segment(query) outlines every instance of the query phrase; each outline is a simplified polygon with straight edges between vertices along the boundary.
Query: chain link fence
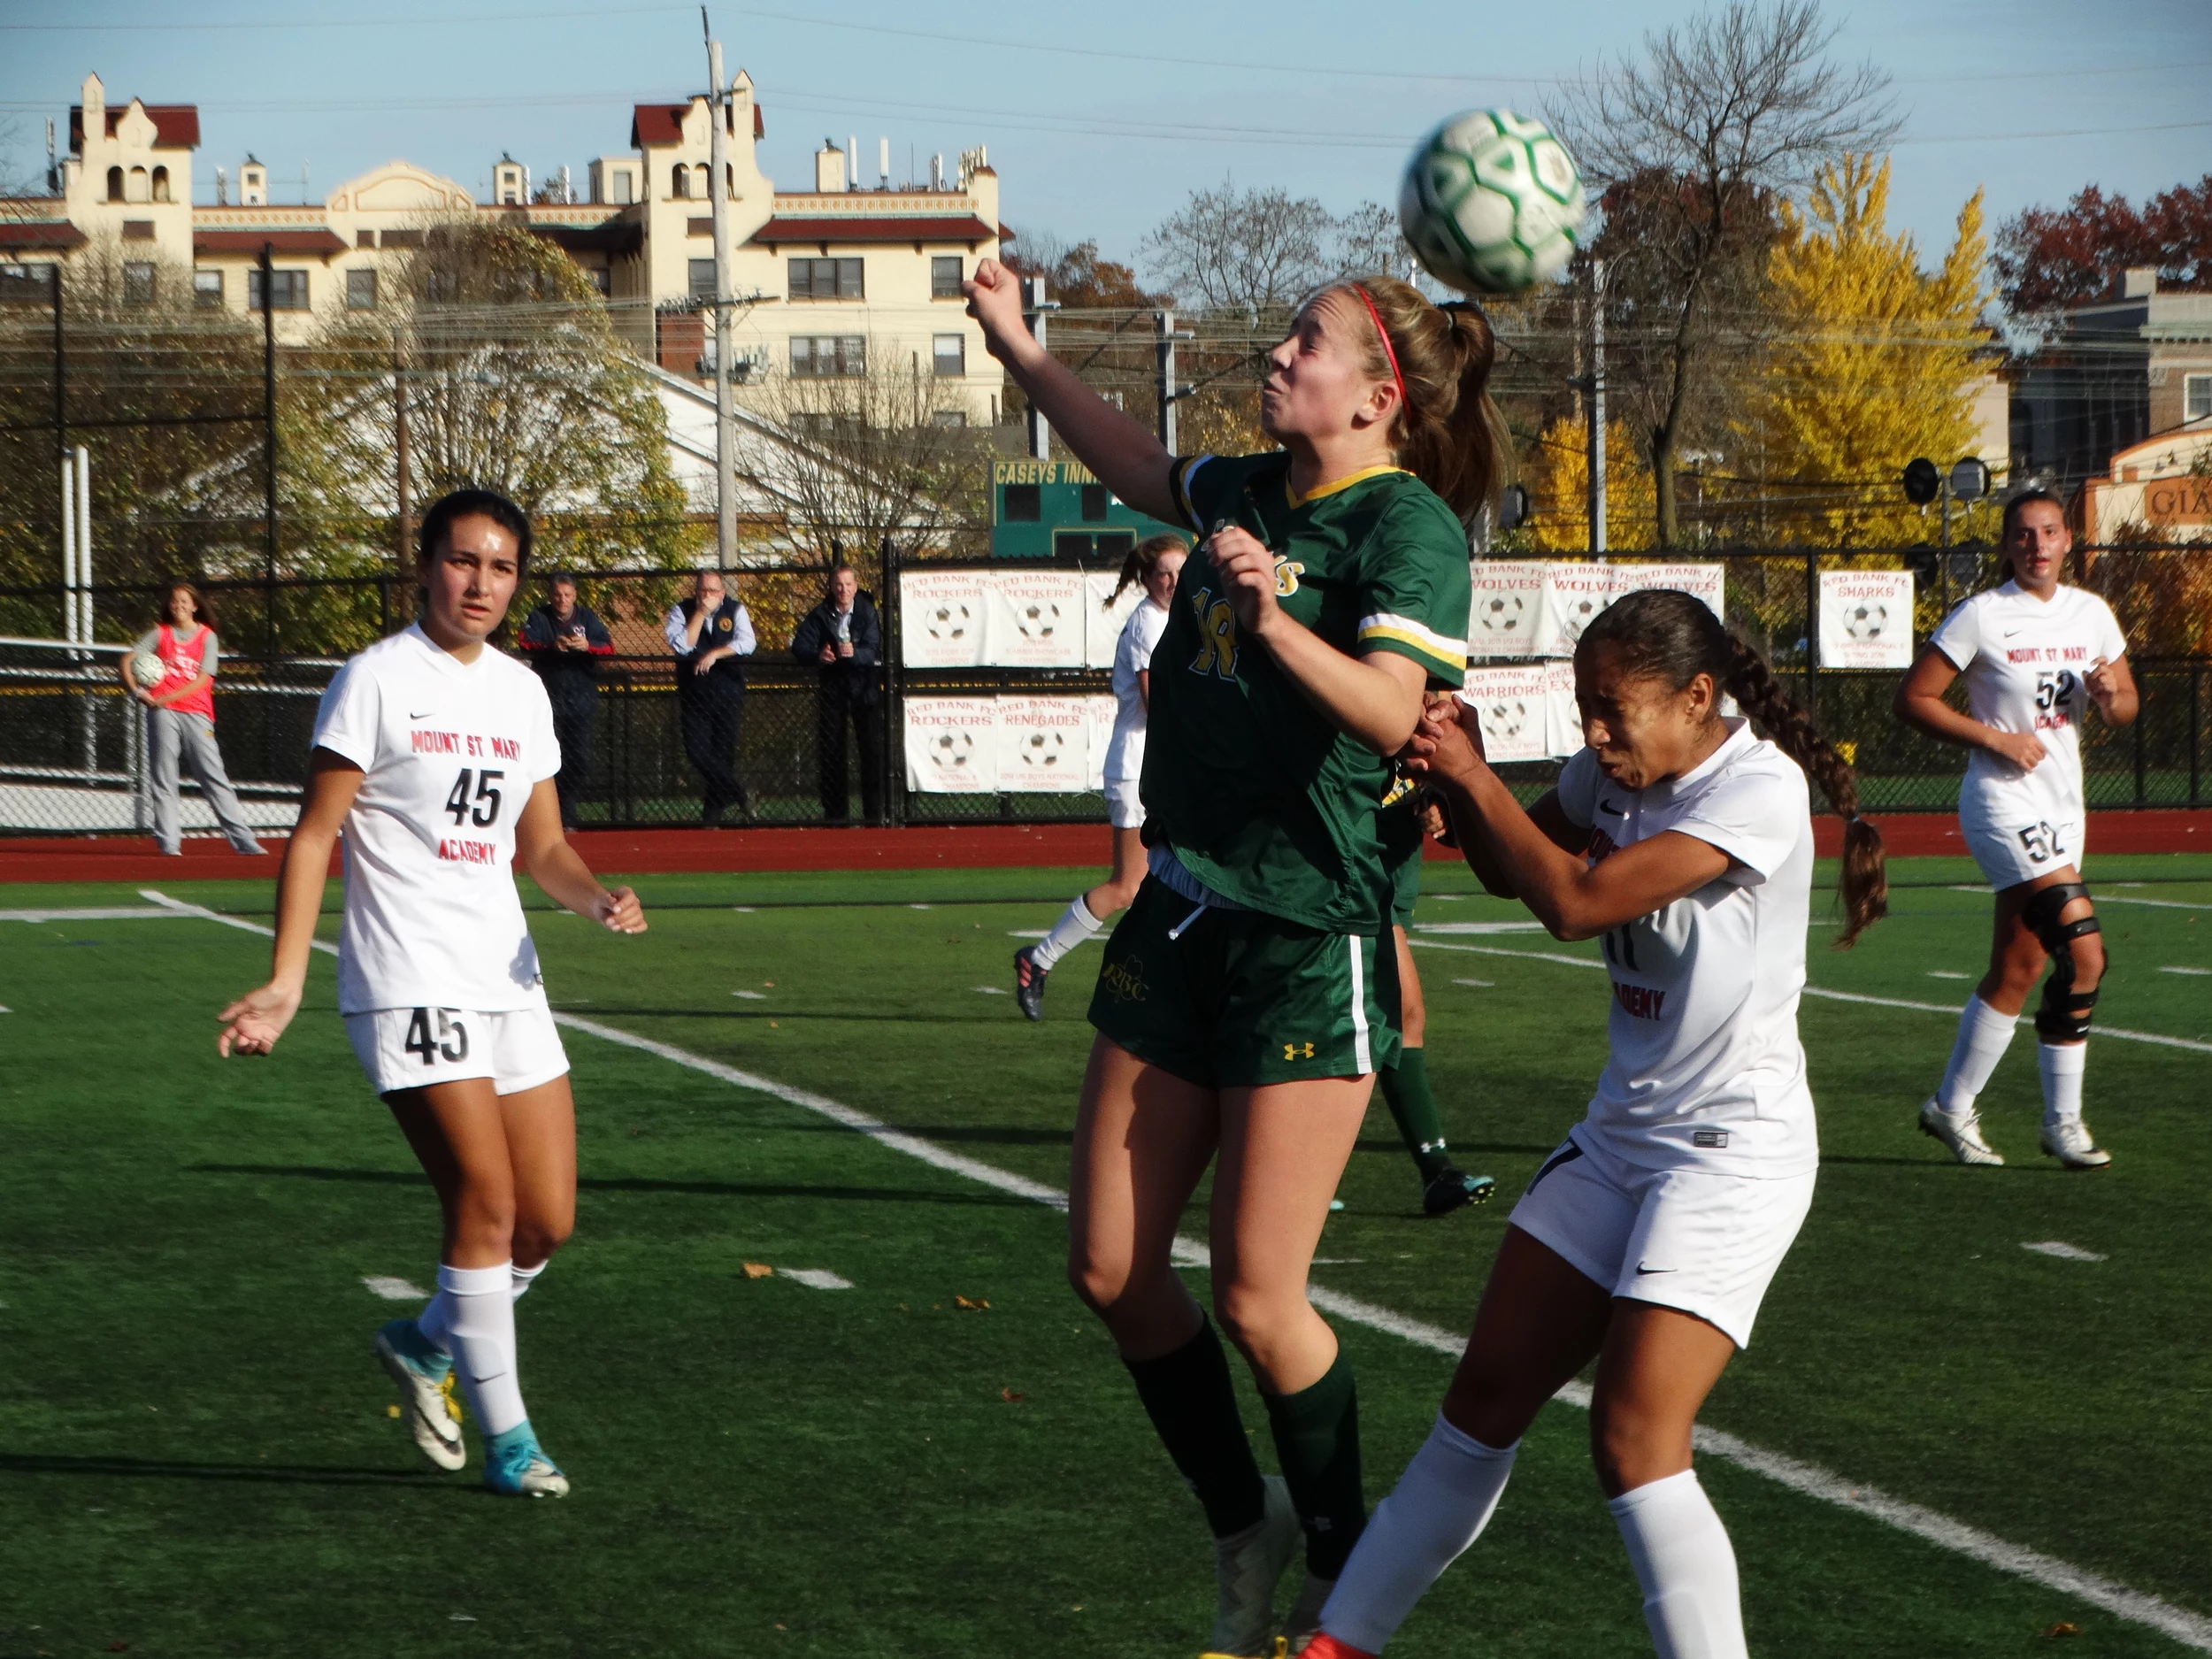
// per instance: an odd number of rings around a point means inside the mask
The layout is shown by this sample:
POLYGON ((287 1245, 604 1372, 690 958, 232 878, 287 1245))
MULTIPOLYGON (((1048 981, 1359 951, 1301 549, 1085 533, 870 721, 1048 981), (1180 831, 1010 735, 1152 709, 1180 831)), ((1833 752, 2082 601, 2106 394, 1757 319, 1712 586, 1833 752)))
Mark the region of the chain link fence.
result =
MULTIPOLYGON (((1101 695, 1110 688, 1104 672, 1072 669, 877 670, 874 708, 860 729, 837 723, 848 787, 843 802, 823 800, 820 761, 832 728, 818 718, 819 677, 788 654, 792 631, 822 592, 819 566, 768 562, 729 572, 759 634, 737 726, 735 764, 757 824, 801 826, 862 819, 874 804, 889 823, 1103 821, 1098 793, 941 795, 905 790, 902 708, 910 696, 1008 692, 1101 695)), ((66 645, 34 633, 61 630, 65 595, 56 585, 0 590, 0 603, 23 633, 0 641, 0 835, 148 833, 144 712, 119 683, 117 659, 151 620, 163 592, 153 585, 100 587, 92 593, 96 644, 66 645)), ((1901 672, 1808 668, 1808 595, 1817 570, 1912 566, 1919 578, 1915 634, 1923 640, 1951 603, 2001 579, 1993 554, 1974 548, 1858 552, 1701 549, 1674 556, 1724 565, 1728 620, 1763 651, 1856 765, 1866 808, 1885 813, 1955 810, 1963 755, 1900 726, 1889 711, 1901 672)), ((216 735, 250 823, 276 833, 294 819, 319 696, 344 656, 410 620, 416 598, 411 580, 390 572, 369 577, 202 581, 219 612, 226 659, 218 684, 216 735), (264 628, 286 649, 256 654, 264 628)), ((2144 703, 2137 724, 2112 730, 2091 716, 2082 733, 2088 800, 2093 808, 2206 805, 2212 790, 2206 684, 2212 657, 2212 549, 2162 546, 2088 550, 2067 575, 2106 596, 2120 617, 2144 703)), ((576 809, 586 827, 676 826, 701 821, 702 780, 687 758, 672 664, 660 630, 667 606, 688 588, 689 571, 582 572, 580 600, 607 622, 617 654, 603 660, 589 756, 569 758, 585 774, 576 809)), ((894 656, 898 635, 897 558, 887 552, 866 569, 894 656)), ((1525 762, 1500 769, 1532 799, 1556 775, 1556 762, 1525 762)), ((212 815, 188 782, 183 819, 188 833, 213 832, 212 815)), ((542 588, 534 577, 503 643, 542 588)))

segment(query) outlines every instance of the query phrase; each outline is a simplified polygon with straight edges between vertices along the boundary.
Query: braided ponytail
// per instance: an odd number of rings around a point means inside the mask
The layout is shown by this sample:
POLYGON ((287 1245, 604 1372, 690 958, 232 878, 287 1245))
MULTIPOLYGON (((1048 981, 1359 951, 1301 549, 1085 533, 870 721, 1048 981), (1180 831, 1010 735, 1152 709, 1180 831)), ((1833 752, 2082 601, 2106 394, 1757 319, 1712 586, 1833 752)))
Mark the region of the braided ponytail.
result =
POLYGON ((1650 588, 1624 595, 1591 621, 1578 641, 1578 653, 1601 643, 1614 645, 1628 674, 1660 678, 1674 690, 1686 687, 1699 672, 1709 674, 1717 688, 1732 696, 1753 724, 1817 784, 1830 808, 1845 820, 1839 892, 1846 919, 1835 948, 1849 949, 1866 928, 1886 914, 1886 877, 1882 834, 1862 816, 1855 772, 1775 677, 1757 650, 1736 637, 1702 602, 1683 592, 1650 588))
POLYGON ((1187 554, 1190 546, 1183 536, 1171 533, 1163 533, 1137 544, 1126 557, 1121 568, 1117 585, 1101 608, 1110 610, 1130 586, 1148 582, 1162 557, 1170 553, 1187 554))

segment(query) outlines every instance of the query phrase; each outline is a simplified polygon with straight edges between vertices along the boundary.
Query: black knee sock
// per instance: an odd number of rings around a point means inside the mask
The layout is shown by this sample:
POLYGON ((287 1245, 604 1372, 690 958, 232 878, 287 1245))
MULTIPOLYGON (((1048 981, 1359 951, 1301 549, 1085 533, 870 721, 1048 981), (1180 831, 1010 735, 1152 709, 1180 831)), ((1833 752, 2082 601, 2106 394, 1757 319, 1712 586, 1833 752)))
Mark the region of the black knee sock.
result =
POLYGON ((1281 1470, 1306 1533, 1308 1570, 1319 1578, 1335 1580, 1357 1540, 1365 1522, 1355 1381, 1348 1361, 1340 1352, 1322 1379, 1292 1395, 1264 1395, 1281 1470))
POLYGON ((1200 1330, 1183 1348, 1152 1360, 1125 1362, 1145 1409, 1171 1457, 1203 1506, 1215 1537, 1229 1536, 1259 1523, 1264 1512, 1264 1488, 1240 1417, 1225 1356, 1210 1321, 1202 1319, 1200 1330))
POLYGON ((1425 1181, 1432 1179, 1448 1163, 1438 1106, 1425 1071, 1425 1048, 1415 1047, 1402 1049, 1396 1065, 1382 1068, 1379 1082, 1386 1104, 1409 1155, 1413 1157, 1425 1181))

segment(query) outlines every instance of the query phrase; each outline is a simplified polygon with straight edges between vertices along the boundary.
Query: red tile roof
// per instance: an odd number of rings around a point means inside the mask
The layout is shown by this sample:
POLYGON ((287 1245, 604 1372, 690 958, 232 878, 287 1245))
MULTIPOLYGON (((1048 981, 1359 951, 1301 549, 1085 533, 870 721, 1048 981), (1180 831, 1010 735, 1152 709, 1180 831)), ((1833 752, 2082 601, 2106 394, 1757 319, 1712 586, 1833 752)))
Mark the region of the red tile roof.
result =
POLYGON ((0 222, 0 248, 17 249, 70 250, 82 245, 87 241, 82 232, 65 221, 0 222))
MULTIPOLYGON (((164 148, 196 148, 200 142, 199 119, 196 104, 157 105, 147 104, 143 109, 157 128, 156 145, 164 148)), ((69 119, 69 145, 72 155, 83 153, 83 106, 72 105, 69 119)), ((119 119, 128 108, 128 100, 119 106, 111 104, 106 107, 105 135, 113 137, 119 119)))
POLYGON ((826 216, 823 217, 772 216, 749 240, 770 247, 781 243, 824 242, 977 242, 991 240, 997 234, 989 225, 972 216, 898 217, 826 216))
POLYGON ((348 244, 329 229, 223 230, 195 230, 193 242, 195 253, 257 256, 265 242, 270 245, 273 253, 290 256, 305 255, 325 256, 347 251, 348 244))
MULTIPOLYGON (((691 108, 690 101, 678 104, 634 105, 630 142, 635 147, 680 142, 680 124, 691 108)), ((753 135, 757 141, 764 136, 764 118, 760 105, 753 104, 753 135)))

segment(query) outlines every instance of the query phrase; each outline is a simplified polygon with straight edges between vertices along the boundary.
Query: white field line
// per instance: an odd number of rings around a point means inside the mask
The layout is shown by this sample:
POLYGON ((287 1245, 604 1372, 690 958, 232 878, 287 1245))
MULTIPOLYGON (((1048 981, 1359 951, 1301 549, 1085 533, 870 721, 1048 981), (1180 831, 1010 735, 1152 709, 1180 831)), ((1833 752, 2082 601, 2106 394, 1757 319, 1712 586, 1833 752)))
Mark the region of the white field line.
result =
POLYGON ((0 922, 19 922, 36 925, 58 920, 188 919, 186 912, 161 907, 95 907, 91 908, 42 910, 29 909, 0 910, 0 922))
MULTIPOLYGON (((2068 1594, 2122 1619, 2147 1625, 2195 1650, 2212 1654, 2212 1619, 2179 1607, 1823 1469, 1701 1425, 1695 1431, 1697 1449, 1765 1476, 1791 1490, 1863 1515, 2017 1578, 2068 1594)), ((556 1011, 557 1023, 818 1114, 906 1156, 1000 1191, 1064 1211, 1066 1194, 1025 1177, 955 1154, 827 1097, 751 1074, 698 1055, 575 1015, 556 1011)), ((1455 1359, 1465 1346, 1459 1334, 1341 1293, 1310 1286, 1309 1297, 1319 1310, 1455 1359)), ((266 937, 274 930, 146 890, 142 896, 266 937)), ((1178 1266, 1209 1266, 1211 1258, 1205 1244, 1178 1236, 1171 1256, 1178 1266)), ((1587 1386, 1574 1382, 1555 1397, 1586 1410, 1591 1402, 1587 1386)), ((1602 966, 1587 959, 1561 956, 1555 958, 1577 965, 1602 966)), ((1487 955, 1538 955, 1491 949, 1487 955)), ((1482 946, 1439 946, 1481 951, 1482 946)))
POLYGON ((2100 1263, 2108 1259, 2107 1256, 2058 1240, 2023 1242, 2023 1249, 2060 1259, 2088 1263, 2100 1263))
MULTIPOLYGON (((1570 956, 1560 953, 1450 942, 1425 938, 1410 938, 1408 942, 1415 948, 1435 949, 1544 961, 1576 967, 1604 969, 1601 958, 1570 956)), ((1959 1006, 1856 994, 1808 985, 1801 989, 1804 995, 1829 1000, 1927 1012, 1956 1018, 1959 1006)), ((2096 1036, 2212 1054, 2212 1043, 2107 1025, 2101 1023, 2093 1028, 2096 1036)), ((2016 1018, 2016 1025, 2031 1025, 2031 1019, 2024 1014, 2016 1018)))
POLYGON ((361 1282, 371 1294, 386 1301, 425 1302, 430 1300, 433 1294, 419 1287, 404 1278, 384 1275, 365 1275, 361 1282))
POLYGON ((787 1278, 814 1289, 826 1291, 850 1290, 854 1284, 829 1269, 776 1269, 777 1276, 787 1278))

